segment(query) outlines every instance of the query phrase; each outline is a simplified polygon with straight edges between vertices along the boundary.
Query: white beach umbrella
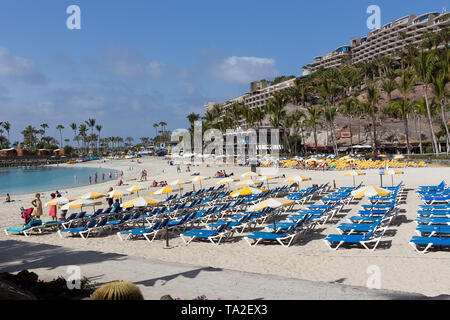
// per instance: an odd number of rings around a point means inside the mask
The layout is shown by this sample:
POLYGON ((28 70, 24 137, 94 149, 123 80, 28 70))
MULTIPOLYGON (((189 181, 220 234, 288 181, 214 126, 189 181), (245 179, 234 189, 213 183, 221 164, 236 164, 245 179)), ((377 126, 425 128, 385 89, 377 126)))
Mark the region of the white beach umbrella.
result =
POLYGON ((70 202, 61 207, 62 210, 67 210, 92 206, 93 206, 95 211, 95 205, 100 205, 103 203, 100 201, 98 201, 86 199, 77 199, 77 200, 70 202))

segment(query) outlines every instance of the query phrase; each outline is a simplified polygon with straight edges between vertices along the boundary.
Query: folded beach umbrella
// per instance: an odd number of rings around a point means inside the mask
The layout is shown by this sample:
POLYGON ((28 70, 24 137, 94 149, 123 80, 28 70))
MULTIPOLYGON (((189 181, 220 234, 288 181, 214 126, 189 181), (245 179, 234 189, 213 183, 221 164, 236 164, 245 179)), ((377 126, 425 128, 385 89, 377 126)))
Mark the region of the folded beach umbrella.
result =
POLYGON ((392 185, 393 186, 394 186, 393 177, 395 175, 401 175, 405 173, 403 172, 398 170, 390 169, 385 172, 385 175, 391 175, 392 185))
POLYGON ((122 206, 123 208, 140 207, 154 206, 159 204, 159 201, 145 197, 139 197, 123 204, 122 206))
POLYGON ((264 209, 268 207, 275 208, 284 207, 288 207, 294 205, 294 201, 286 199, 280 198, 270 198, 268 199, 263 201, 251 207, 249 211, 259 211, 264 209))
POLYGON ((111 198, 123 198, 125 196, 130 195, 130 192, 126 191, 117 190, 117 189, 108 193, 108 197, 111 198))
POLYGON ((371 197, 374 196, 386 196, 392 193, 391 192, 391 191, 371 185, 370 186, 362 187, 356 190, 351 193, 355 198, 361 198, 365 196, 371 197))
POLYGON ((61 207, 62 210, 67 210, 86 207, 100 205, 103 203, 101 201, 97 201, 86 199, 77 199, 77 200, 70 202, 61 207))
POLYGON ((352 176, 353 178, 353 185, 355 188, 355 177, 357 176, 361 176, 366 174, 362 172, 358 172, 354 170, 353 170, 351 171, 350 171, 344 174, 344 176, 352 176))
POLYGON ((64 205, 75 200, 75 199, 63 197, 58 197, 60 198, 56 198, 50 201, 45 204, 46 207, 54 205, 58 205, 59 206, 64 205))
POLYGON ((287 179, 286 182, 290 183, 299 182, 309 181, 312 179, 310 178, 309 178, 301 176, 294 176, 292 177, 287 179))
POLYGON ((259 175, 257 173, 253 172, 247 172, 243 174, 242 173, 241 177, 250 178, 258 177, 259 175))
POLYGON ((90 192, 88 193, 87 193, 79 197, 81 199, 98 199, 106 196, 103 194, 98 193, 94 192, 90 192))
POLYGON ((256 188, 248 187, 247 188, 241 189, 230 193, 231 197, 235 197, 252 195, 257 194, 265 193, 268 191, 266 190, 256 188))

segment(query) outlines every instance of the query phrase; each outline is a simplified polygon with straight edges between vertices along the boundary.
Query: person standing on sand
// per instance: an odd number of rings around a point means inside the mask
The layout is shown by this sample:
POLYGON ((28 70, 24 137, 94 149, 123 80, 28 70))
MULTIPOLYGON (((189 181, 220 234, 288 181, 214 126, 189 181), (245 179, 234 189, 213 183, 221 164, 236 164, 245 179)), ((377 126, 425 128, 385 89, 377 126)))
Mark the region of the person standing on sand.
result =
POLYGON ((43 214, 42 206, 42 202, 40 199, 40 195, 41 194, 37 193, 34 200, 33 199, 31 203, 34 207, 32 215, 39 219, 43 214))
POLYGON ((105 174, 103 171, 102 176, 102 182, 104 182, 105 178, 105 174))
MULTIPOLYGON (((51 207, 50 205, 49 215, 55 222, 57 219, 57 207, 56 205, 52 205, 51 207)), ((57 197, 56 196, 53 192, 51 195, 51 200, 53 200, 57 197)))
POLYGON ((92 182, 92 178, 90 174, 89 176, 89 183, 91 186, 92 182))
POLYGON ((98 176, 97 171, 94 176, 94 183, 97 184, 98 176))

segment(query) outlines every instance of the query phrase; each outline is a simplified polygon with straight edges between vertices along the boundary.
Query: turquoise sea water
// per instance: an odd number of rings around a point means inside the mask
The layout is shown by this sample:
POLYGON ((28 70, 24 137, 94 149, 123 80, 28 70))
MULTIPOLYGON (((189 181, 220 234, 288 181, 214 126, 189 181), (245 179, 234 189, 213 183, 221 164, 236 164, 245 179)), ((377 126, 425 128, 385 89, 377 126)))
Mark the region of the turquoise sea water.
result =
POLYGON ((105 182, 114 179, 116 171, 108 169, 92 168, 43 167, 37 168, 0 168, 0 194, 3 198, 8 192, 11 195, 15 195, 39 192, 62 190, 69 188, 89 185, 89 175, 92 179, 92 185, 94 182, 94 176, 96 172, 98 176, 97 182, 102 183, 102 173, 105 173, 105 182), (112 172, 112 179, 109 178, 109 172, 112 172), (75 184, 75 175, 78 181, 75 184))

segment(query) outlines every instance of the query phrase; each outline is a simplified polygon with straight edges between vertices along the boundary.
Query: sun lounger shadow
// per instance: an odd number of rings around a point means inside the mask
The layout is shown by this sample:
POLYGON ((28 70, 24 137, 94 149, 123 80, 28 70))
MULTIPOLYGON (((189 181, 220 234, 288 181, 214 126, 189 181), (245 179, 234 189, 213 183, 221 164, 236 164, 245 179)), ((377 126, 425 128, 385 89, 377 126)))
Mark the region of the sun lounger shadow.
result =
POLYGON ((148 287, 154 286, 157 281, 163 281, 163 285, 168 282, 177 278, 181 277, 193 279, 197 277, 201 272, 220 272, 224 270, 220 268, 207 267, 203 267, 205 268, 201 268, 188 271, 169 275, 155 278, 136 282, 133 283, 137 285, 142 285, 148 287))
POLYGON ((5 265, 1 269, 6 272, 17 272, 26 269, 35 269, 44 268, 48 270, 52 270, 58 267, 73 265, 79 265, 102 262, 103 261, 120 261, 125 259, 126 255, 111 253, 106 253, 95 251, 78 251, 59 246, 44 244, 39 244, 22 241, 10 240, 6 240, 0 242, 0 265, 5 265))

